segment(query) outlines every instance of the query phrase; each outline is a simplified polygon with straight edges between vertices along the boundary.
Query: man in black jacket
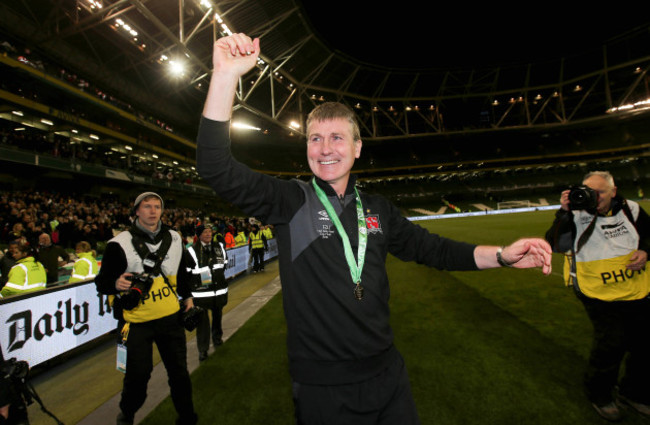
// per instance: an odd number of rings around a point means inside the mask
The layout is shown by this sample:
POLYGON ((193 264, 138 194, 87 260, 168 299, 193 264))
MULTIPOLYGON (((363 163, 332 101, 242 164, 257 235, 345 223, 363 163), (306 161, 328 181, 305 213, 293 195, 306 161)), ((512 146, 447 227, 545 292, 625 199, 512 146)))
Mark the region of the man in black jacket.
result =
POLYGON ((56 283, 59 279, 59 268, 69 261, 70 256, 63 247, 53 244, 50 235, 47 233, 41 233, 38 238, 38 242, 39 246, 37 250, 37 254, 36 259, 44 265, 47 273, 47 283, 49 284, 56 283))
POLYGON ((9 272, 15 263, 16 263, 14 251, 19 244, 19 240, 14 240, 9 242, 6 252, 0 260, 0 288, 4 286, 7 283, 9 272))
POLYGON ((188 248, 192 266, 188 270, 193 274, 192 287, 192 294, 195 305, 202 308, 201 317, 196 330, 196 339, 200 362, 207 358, 211 335, 215 347, 223 344, 222 312, 228 300, 228 285, 224 273, 227 262, 226 250, 221 242, 213 241, 212 229, 208 226, 198 225, 195 232, 198 237, 198 241, 188 248), (210 324, 209 310, 212 314, 212 324, 210 324))
POLYGON ((401 259, 449 270, 474 270, 506 265, 519 268, 542 267, 544 273, 550 273, 551 251, 549 244, 540 239, 521 239, 506 247, 480 246, 454 241, 432 234, 401 216, 398 210, 384 198, 359 191, 350 172, 361 151, 359 128, 352 110, 340 103, 326 103, 312 112, 307 120, 307 159, 314 176, 309 183, 296 180, 285 181, 254 172, 231 157, 228 131, 234 97, 240 78, 255 66, 260 51, 258 39, 252 40, 244 34, 237 34, 217 40, 214 46, 213 72, 197 140, 197 170, 219 195, 236 205, 246 213, 274 226, 278 243, 282 290, 288 333, 288 352, 297 424, 378 423, 380 414, 384 424, 410 425, 419 423, 403 359, 393 344, 393 334, 389 321, 389 290, 385 259, 389 252, 401 259))

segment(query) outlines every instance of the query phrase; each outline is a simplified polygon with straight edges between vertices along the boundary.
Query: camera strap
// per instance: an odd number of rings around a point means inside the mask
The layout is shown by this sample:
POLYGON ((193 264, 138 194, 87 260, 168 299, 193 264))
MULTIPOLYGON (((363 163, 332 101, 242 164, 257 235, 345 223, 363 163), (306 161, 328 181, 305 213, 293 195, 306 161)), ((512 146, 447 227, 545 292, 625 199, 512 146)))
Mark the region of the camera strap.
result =
MULTIPOLYGON (((157 251, 153 252, 157 258, 155 263, 152 267, 152 275, 161 275, 165 283, 176 297, 179 298, 176 291, 163 271, 161 266, 164 260, 166 255, 170 248, 172 243, 172 237, 168 229, 162 228, 160 234, 162 238, 162 242, 157 251)), ((149 260, 152 253, 147 246, 145 240, 142 235, 138 234, 138 231, 129 230, 132 235, 132 244, 143 262, 143 266, 146 268, 145 261, 149 260)))
MULTIPOLYGON (((579 239, 577 245, 576 253, 582 248, 589 238, 593 232, 598 215, 595 211, 594 217, 588 226, 582 234, 579 239)), ((628 219, 636 229, 636 223, 633 216, 629 206, 624 198, 621 202, 621 209, 624 213, 628 219)))
POLYGON ((592 234, 595 227, 596 221, 598 217, 597 213, 596 213, 588 226, 585 230, 580 236, 577 243, 576 250, 576 255, 588 240, 591 235, 592 234))
POLYGON ((624 198, 622 201, 622 209, 625 214, 629 220, 638 232, 637 226, 632 213, 628 204, 626 200, 624 198))
POLYGON ((154 275, 158 274, 162 274, 161 266, 170 247, 172 242, 172 237, 168 230, 164 229, 161 229, 161 244, 157 251, 153 252, 147 247, 145 239, 136 231, 129 230, 132 235, 132 244, 143 262, 146 272, 148 268, 154 275), (152 253, 156 257, 155 261, 152 261, 152 253))
POLYGON ((162 270, 161 266, 170 247, 172 242, 172 237, 168 230, 163 228, 161 231, 162 242, 157 251, 153 252, 147 247, 145 239, 135 231, 130 231, 132 235, 132 243, 135 249, 142 260, 146 271, 151 266, 151 272, 154 276, 160 274, 165 282, 176 296, 179 297, 170 283, 167 277, 162 270), (156 258, 154 264, 146 264, 147 261, 151 262, 151 254, 155 254, 156 258))

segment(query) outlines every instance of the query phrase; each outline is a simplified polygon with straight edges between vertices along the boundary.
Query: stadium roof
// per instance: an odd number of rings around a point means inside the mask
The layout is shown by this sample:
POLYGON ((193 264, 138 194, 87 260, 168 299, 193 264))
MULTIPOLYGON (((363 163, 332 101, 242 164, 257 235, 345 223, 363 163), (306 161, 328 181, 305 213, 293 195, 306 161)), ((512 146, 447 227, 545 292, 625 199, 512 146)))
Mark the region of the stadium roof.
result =
MULTIPOLYGON (((103 86, 105 90, 190 132, 200 112, 211 67, 211 41, 227 32, 215 19, 215 12, 230 30, 261 37, 265 62, 247 81, 240 105, 254 116, 284 126, 305 114, 319 99, 340 100, 362 107, 411 104, 417 102, 440 102, 451 97, 487 92, 500 93, 516 88, 557 86, 560 58, 564 80, 603 68, 591 58, 572 61, 573 57, 593 51, 600 62, 603 43, 612 42, 622 33, 647 32, 646 17, 626 10, 590 10, 587 17, 578 7, 569 8, 558 1, 532 13, 487 5, 435 5, 414 1, 389 4, 366 1, 348 2, 337 1, 317 2, 294 0, 148 0, 81 0, 73 1, 35 0, 15 2, 6 0, 1 2, 0 27, 4 35, 51 61, 103 86), (532 60, 548 68, 525 81, 526 70, 532 60), (170 63, 186 65, 182 77, 170 76, 170 63), (498 67, 499 81, 492 74, 498 67)), ((610 58, 617 63, 647 54, 637 45, 625 45, 627 58, 610 58)), ((392 132, 367 129, 370 137, 390 136, 392 132)))

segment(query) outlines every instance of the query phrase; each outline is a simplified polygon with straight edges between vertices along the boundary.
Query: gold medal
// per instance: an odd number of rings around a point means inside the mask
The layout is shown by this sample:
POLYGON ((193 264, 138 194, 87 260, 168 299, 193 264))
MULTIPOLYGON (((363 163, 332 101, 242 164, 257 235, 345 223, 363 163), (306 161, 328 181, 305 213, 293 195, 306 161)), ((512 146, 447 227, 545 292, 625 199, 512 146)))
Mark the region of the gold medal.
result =
POLYGON ((357 283, 355 287, 354 292, 355 297, 357 300, 361 300, 363 297, 364 288, 359 284, 361 283, 357 283))
POLYGON ((357 258, 355 259, 348 236, 333 207, 326 194, 318 185, 313 177, 312 184, 317 196, 325 208, 328 216, 336 228, 340 236, 343 243, 345 258, 350 269, 352 282, 356 282, 354 291, 354 295, 357 300, 362 300, 364 289, 360 284, 368 238, 366 223, 360 196, 356 188, 354 188, 356 201, 357 218, 358 226, 358 237, 357 258))

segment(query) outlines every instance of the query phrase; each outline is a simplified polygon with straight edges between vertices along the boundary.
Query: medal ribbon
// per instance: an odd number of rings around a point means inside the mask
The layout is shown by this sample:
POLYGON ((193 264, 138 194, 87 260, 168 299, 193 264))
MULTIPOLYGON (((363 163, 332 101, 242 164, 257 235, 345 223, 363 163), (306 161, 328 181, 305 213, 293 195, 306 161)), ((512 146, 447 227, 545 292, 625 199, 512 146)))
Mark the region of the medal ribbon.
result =
POLYGON ((365 255, 367 244, 367 230, 361 200, 358 192, 355 186, 356 207, 358 224, 359 240, 357 255, 357 262, 355 259, 348 236, 340 220, 327 196, 313 178, 312 184, 319 199, 325 208, 331 221, 333 222, 343 242, 345 255, 350 271, 353 282, 358 286, 360 284, 362 271, 364 263, 365 255))

